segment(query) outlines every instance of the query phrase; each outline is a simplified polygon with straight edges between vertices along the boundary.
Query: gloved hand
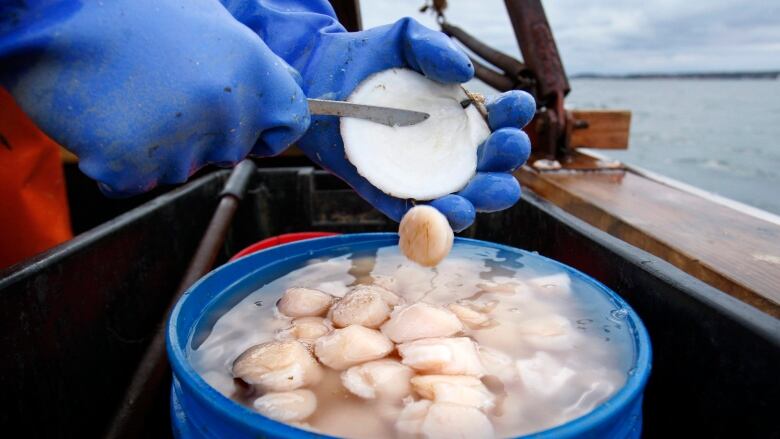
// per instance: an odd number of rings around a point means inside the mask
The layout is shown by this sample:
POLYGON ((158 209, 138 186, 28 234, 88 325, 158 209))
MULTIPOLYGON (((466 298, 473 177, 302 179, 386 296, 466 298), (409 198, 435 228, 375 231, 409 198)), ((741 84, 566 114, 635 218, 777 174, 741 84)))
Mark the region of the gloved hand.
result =
MULTIPOLYGON (((445 83, 461 83, 473 78, 474 70, 469 60, 445 34, 433 31, 408 18, 389 26, 384 26, 361 32, 349 33, 337 22, 331 8, 326 2, 314 0, 222 0, 236 18, 257 32, 272 50, 301 72, 304 91, 309 98, 344 100, 361 81, 373 73, 395 67, 411 68, 434 80, 445 83)), ((474 222, 475 210, 489 212, 504 209, 514 204, 520 197, 520 185, 510 173, 527 160, 530 150, 530 140, 520 129, 530 121, 535 111, 534 99, 525 92, 513 91, 488 102, 489 124, 493 133, 478 149, 478 173, 461 192, 434 200, 429 203, 445 214, 454 230, 461 231, 474 222)), ((345 157, 338 118, 330 116, 313 116, 311 128, 298 144, 313 161, 341 177, 365 199, 397 222, 412 205, 410 201, 389 196, 370 184, 345 157)))
POLYGON ((258 36, 237 21, 217 0, 115 0, 107 1, 46 1, 4 2, 0 7, 0 85, 4 85, 40 128, 79 157, 81 170, 101 183, 104 190, 121 196, 148 190, 159 183, 181 183, 205 163, 234 164, 248 154, 267 155, 278 153, 302 135, 310 122, 306 101, 290 67, 265 45, 258 36))

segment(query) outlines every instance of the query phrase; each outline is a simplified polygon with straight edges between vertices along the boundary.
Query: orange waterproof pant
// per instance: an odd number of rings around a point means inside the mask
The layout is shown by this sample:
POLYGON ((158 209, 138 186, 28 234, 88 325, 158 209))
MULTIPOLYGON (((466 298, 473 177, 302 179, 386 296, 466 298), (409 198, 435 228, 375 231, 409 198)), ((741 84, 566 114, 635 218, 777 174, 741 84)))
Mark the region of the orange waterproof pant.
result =
POLYGON ((0 270, 48 249, 72 237, 64 178, 59 146, 36 127, 34 123, 24 114, 7 91, 0 87, 0 270))

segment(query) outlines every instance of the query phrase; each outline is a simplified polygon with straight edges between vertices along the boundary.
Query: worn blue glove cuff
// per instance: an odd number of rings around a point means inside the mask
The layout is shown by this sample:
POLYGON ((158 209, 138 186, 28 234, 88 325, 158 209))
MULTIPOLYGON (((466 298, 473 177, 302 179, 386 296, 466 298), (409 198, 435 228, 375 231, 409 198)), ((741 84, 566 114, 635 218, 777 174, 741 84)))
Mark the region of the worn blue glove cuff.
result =
POLYGON ((255 33, 241 24, 217 0, 154 0, 54 1, 32 0, 24 2, 0 2, 0 82, 46 134, 78 155, 80 168, 113 195, 129 195, 145 191, 161 183, 180 183, 205 164, 232 165, 249 154, 269 155, 278 153, 302 135, 310 123, 305 97, 285 62, 272 52, 255 33))

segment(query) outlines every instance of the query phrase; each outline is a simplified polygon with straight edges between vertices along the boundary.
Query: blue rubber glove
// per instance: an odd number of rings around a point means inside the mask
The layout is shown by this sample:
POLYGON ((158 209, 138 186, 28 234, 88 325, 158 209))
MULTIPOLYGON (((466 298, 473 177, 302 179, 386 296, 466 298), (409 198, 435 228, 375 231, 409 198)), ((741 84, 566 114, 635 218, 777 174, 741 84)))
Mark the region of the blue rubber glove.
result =
MULTIPOLYGON (((325 1, 311 0, 222 0, 237 19, 257 32, 272 50, 301 72, 304 91, 309 98, 344 100, 361 81, 371 74, 394 67, 411 68, 434 80, 445 83, 462 83, 472 79, 474 71, 469 59, 444 34, 431 30, 408 18, 389 26, 384 26, 361 32, 349 33, 338 23, 330 6, 325 1)), ((519 183, 510 173, 527 160, 530 150, 529 138, 519 129, 530 121, 535 111, 534 99, 525 92, 513 91, 488 102, 490 128, 495 131, 478 149, 478 173, 461 192, 434 200, 429 203, 445 214, 454 230, 461 231, 474 221, 476 211, 491 212, 508 208, 518 201, 521 193, 519 183)), ((330 116, 313 116, 311 128, 298 144, 312 160, 339 176, 379 210, 397 222, 412 205, 412 201, 391 197, 370 184, 345 157, 338 118, 330 116)))
POLYGON ((232 165, 250 153, 257 155, 276 154, 303 135, 310 121, 305 97, 296 80, 297 74, 262 42, 258 35, 238 22, 217 0, 134 0, 76 1, 30 0, 0 3, 0 81, 44 132, 79 156, 81 170, 101 183, 101 188, 115 195, 128 195, 146 191, 160 183, 181 183, 204 164, 232 165))

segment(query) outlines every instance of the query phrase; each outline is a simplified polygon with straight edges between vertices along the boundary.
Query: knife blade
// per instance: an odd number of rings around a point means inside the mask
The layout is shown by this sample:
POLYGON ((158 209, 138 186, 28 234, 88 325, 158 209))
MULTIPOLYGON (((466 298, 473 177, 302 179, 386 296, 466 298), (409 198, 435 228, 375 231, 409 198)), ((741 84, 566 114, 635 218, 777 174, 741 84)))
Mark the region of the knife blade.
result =
POLYGON ((423 121, 431 116, 427 113, 386 107, 358 104, 341 101, 337 101, 317 99, 308 99, 309 110, 311 114, 320 115, 330 115, 342 117, 351 117, 363 119, 390 126, 407 126, 414 125, 423 121))

